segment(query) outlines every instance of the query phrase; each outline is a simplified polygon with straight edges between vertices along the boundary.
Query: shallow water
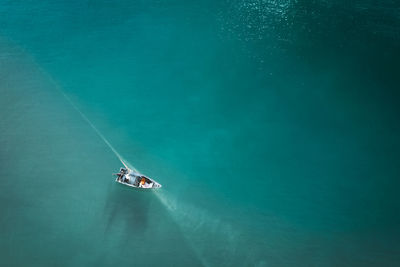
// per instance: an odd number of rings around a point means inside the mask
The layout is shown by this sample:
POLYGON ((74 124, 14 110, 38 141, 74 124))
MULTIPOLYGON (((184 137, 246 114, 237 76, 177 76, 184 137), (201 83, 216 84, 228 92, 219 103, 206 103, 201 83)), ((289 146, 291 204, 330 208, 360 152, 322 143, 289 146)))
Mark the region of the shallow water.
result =
POLYGON ((146 265, 173 266, 394 266, 400 263, 399 243, 400 203, 398 199, 400 150, 398 117, 400 40, 400 7, 396 1, 315 1, 287 0, 267 1, 238 0, 234 1, 81 1, 1 2, 0 14, 0 263, 9 266, 146 265), (164 188, 153 192, 137 191, 115 183, 111 174, 122 166, 115 151, 136 168, 161 183, 164 188), (114 152, 79 113, 77 107, 115 150, 114 152))

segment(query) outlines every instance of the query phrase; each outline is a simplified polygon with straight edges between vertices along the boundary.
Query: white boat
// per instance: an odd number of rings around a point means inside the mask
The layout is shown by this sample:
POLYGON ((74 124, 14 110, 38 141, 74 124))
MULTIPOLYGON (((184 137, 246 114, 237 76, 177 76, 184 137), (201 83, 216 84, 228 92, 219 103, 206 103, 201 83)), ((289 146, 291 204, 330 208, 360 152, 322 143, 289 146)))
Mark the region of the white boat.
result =
POLYGON ((115 174, 113 174, 117 176, 116 181, 117 182, 131 187, 147 189, 160 188, 163 186, 152 179, 144 175, 134 171, 126 167, 127 168, 120 168, 120 172, 115 174))

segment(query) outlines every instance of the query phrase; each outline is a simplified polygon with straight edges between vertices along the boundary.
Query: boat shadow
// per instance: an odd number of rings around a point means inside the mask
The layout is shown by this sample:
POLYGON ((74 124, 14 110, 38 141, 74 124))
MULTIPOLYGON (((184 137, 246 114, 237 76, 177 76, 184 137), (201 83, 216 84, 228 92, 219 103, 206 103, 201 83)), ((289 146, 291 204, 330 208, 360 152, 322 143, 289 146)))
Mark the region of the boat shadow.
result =
POLYGON ((146 231, 148 224, 148 211, 151 199, 150 193, 139 189, 132 188, 119 184, 114 183, 110 188, 104 212, 105 216, 105 235, 114 230, 119 228, 118 232, 122 231, 124 236, 128 238, 135 236, 146 231))

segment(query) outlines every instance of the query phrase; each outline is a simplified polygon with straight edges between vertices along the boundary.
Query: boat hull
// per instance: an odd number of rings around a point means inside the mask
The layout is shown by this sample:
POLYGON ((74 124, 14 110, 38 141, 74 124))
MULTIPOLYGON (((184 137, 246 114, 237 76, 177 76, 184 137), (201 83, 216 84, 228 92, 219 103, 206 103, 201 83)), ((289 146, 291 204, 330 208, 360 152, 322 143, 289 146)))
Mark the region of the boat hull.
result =
POLYGON ((151 189, 162 188, 161 184, 158 183, 152 179, 142 174, 135 171, 133 171, 128 168, 121 168, 119 173, 113 175, 117 175, 116 182, 131 187, 141 189, 151 189))
POLYGON ((146 187, 142 187, 136 186, 132 184, 123 182, 123 181, 118 180, 118 178, 114 181, 120 184, 134 188, 140 189, 141 190, 154 189, 161 188, 162 186, 162 185, 157 183, 153 181, 154 185, 155 186, 144 188, 146 187))

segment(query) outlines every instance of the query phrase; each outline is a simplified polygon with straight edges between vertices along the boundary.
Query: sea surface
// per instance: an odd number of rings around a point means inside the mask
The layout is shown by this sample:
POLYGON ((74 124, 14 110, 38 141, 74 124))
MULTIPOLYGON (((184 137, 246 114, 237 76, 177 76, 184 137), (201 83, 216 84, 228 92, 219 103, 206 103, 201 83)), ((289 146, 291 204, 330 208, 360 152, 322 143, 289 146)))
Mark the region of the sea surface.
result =
POLYGON ((195 0, 120 0, 0 1, 0 266, 400 266, 400 260, 400 85, 400 3, 396 0, 195 0), (164 187, 155 191, 140 191, 115 183, 112 174, 122 166, 117 154, 121 155, 130 165, 161 183, 164 187))

